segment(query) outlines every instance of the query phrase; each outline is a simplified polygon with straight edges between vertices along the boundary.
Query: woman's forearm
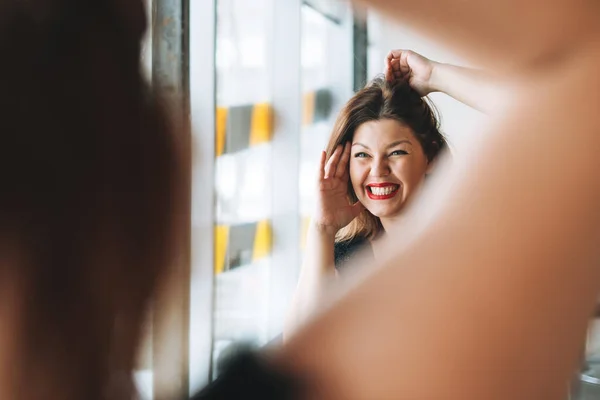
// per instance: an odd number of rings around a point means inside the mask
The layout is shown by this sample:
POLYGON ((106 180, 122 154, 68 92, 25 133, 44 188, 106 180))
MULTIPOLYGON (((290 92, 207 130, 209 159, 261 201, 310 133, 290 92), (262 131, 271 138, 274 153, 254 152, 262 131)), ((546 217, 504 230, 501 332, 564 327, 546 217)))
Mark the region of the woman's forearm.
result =
POLYGON ((498 79, 487 73, 480 70, 441 63, 435 63, 432 71, 430 84, 433 91, 444 93, 465 104, 471 107, 487 114, 493 113, 507 96, 507 90, 498 79))
POLYGON ((323 288, 331 278, 335 276, 334 257, 334 251, 335 235, 318 229, 311 220, 307 235, 306 247, 298 285, 292 301, 292 305, 288 314, 284 336, 286 338, 300 325, 307 319, 318 306, 323 292, 323 288))

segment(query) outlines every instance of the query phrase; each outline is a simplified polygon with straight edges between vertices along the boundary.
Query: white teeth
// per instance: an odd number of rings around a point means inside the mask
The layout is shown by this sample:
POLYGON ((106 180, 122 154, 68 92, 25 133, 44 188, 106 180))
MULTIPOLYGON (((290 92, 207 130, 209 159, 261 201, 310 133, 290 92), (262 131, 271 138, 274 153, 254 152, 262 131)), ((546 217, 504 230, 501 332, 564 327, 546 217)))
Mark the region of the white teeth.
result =
POLYGON ((371 191, 374 195, 381 196, 389 195, 390 194, 394 192, 397 188, 396 186, 387 186, 383 187, 369 187, 371 191))

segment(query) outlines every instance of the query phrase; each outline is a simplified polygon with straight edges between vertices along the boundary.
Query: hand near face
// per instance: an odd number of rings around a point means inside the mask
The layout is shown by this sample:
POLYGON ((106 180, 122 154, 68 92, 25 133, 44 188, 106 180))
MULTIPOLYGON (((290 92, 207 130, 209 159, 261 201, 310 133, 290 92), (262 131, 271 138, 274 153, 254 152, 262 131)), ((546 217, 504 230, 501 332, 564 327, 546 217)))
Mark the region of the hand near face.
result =
POLYGON ((339 145, 328 160, 326 158, 326 153, 322 151, 319 169, 318 186, 318 195, 317 206, 313 217, 313 221, 319 230, 329 234, 334 235, 342 228, 350 223, 353 219, 357 217, 364 208, 361 203, 350 204, 347 195, 348 191, 349 175, 348 167, 350 155, 350 144, 349 142, 344 145, 339 145))

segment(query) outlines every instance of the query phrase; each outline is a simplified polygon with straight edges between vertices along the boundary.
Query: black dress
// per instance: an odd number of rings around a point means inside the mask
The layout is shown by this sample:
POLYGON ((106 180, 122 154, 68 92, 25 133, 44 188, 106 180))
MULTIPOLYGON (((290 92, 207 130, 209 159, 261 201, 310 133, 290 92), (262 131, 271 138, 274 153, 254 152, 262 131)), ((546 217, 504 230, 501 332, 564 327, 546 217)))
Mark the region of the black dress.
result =
POLYGON ((338 270, 338 272, 342 272, 347 265, 352 259, 358 251, 364 248, 369 245, 368 240, 363 237, 356 237, 346 241, 336 242, 334 246, 334 257, 336 270, 338 270))

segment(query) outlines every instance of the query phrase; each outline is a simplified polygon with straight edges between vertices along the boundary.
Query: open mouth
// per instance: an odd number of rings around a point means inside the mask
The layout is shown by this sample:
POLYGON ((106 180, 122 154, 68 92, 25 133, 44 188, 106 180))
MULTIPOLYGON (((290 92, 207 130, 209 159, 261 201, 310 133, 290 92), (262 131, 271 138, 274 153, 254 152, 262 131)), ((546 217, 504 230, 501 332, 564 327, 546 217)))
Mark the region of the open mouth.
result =
POLYGON ((381 184, 370 184, 366 186, 367 192, 368 197, 375 200, 382 200, 391 198, 395 196, 398 192, 400 185, 396 184, 388 183, 383 183, 381 184))

